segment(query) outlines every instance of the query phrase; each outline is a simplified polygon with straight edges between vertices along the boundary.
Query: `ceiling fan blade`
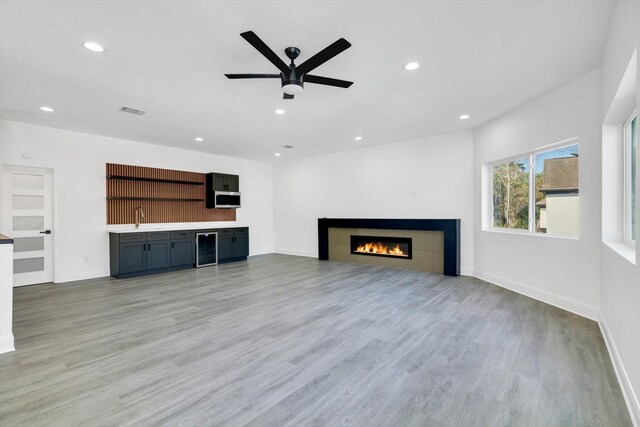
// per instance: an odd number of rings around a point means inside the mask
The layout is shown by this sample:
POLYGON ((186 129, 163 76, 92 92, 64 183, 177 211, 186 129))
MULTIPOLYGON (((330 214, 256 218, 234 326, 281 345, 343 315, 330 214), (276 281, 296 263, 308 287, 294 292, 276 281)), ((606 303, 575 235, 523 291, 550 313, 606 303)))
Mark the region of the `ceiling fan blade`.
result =
POLYGON ((273 64, 284 74, 288 74, 290 70, 283 60, 276 55, 255 33, 251 31, 246 32, 239 34, 273 64))
POLYGON ((337 87, 346 88, 350 87, 353 83, 353 82, 342 80, 307 74, 304 78, 304 83, 312 83, 337 87))
POLYGON ((303 63, 297 66, 296 69, 298 75, 305 74, 311 71, 334 57, 350 47, 351 45, 348 41, 343 38, 338 40, 307 60, 303 63))
POLYGON ((294 99, 294 95, 288 95, 290 94, 283 93, 283 99, 294 99))
POLYGON ((255 79, 262 78, 280 78, 280 74, 225 74, 226 77, 230 79, 248 79, 257 78, 255 79))

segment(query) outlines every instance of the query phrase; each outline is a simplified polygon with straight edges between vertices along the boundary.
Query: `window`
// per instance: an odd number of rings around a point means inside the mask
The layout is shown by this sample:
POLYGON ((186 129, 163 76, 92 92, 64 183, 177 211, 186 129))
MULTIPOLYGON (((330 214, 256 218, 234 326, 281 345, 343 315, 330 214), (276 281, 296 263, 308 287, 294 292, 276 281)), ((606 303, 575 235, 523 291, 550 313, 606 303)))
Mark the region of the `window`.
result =
POLYGON ((557 236, 579 236, 579 186, 578 167, 579 163, 578 144, 560 146, 556 148, 535 151, 513 160, 494 164, 491 168, 492 174, 492 224, 494 228, 522 230, 534 233, 542 233, 557 236))
POLYGON ((493 227, 517 229, 529 229, 529 160, 526 158, 511 161, 494 165, 492 170, 493 174, 493 227))
POLYGON ((638 167, 637 163, 638 159, 637 152, 637 115, 635 111, 624 125, 624 189, 624 241, 634 246, 637 239, 637 226, 636 222, 637 216, 637 177, 638 167))

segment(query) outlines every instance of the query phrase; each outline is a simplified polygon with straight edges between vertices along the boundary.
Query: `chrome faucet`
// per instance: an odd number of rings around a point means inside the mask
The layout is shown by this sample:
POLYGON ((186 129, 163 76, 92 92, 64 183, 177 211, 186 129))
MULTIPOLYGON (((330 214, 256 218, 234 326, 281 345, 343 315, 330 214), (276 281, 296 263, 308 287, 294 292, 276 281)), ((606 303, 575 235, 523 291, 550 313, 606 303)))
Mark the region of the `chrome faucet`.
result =
POLYGON ((135 223, 136 228, 139 228, 140 224, 141 220, 140 222, 141 217, 143 220, 144 216, 144 212, 141 206, 139 206, 135 208, 135 215, 136 225, 135 223))

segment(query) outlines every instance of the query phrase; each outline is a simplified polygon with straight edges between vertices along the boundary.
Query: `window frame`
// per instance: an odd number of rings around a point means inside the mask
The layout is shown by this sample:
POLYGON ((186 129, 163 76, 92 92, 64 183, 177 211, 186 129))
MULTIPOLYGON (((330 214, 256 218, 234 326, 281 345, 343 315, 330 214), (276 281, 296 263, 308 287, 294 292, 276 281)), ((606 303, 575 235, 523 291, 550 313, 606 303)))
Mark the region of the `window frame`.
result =
MULTIPOLYGON (((635 106, 632 112, 623 124, 622 132, 623 154, 623 221, 622 242, 631 247, 635 248, 637 244, 637 229, 636 232, 636 240, 632 239, 631 195, 632 184, 631 181, 631 163, 633 159, 631 157, 631 123, 636 118, 636 137, 637 139, 638 125, 637 119, 638 117, 638 110, 635 106)), ((638 160, 636 157, 636 174, 638 174, 638 160)), ((638 194, 636 194, 636 210, 638 206, 638 194)))
MULTIPOLYGON (((580 238, 580 232, 576 235, 554 235, 535 231, 535 198, 536 194, 535 179, 535 157, 539 154, 575 145, 578 145, 578 154, 580 151, 579 137, 573 137, 529 151, 523 153, 519 155, 512 156, 495 161, 484 163, 488 169, 488 178, 487 182, 488 188, 487 195, 489 219, 484 223, 489 224, 484 231, 519 234, 534 236, 548 237, 566 239, 574 239, 576 240, 580 238), (524 159, 527 159, 529 168, 528 175, 528 216, 528 229, 524 229, 501 227, 494 226, 494 205, 493 168, 498 165, 524 159)), ((580 170, 578 170, 578 186, 580 194, 580 170)), ((578 212, 578 224, 580 224, 580 209, 578 212)))

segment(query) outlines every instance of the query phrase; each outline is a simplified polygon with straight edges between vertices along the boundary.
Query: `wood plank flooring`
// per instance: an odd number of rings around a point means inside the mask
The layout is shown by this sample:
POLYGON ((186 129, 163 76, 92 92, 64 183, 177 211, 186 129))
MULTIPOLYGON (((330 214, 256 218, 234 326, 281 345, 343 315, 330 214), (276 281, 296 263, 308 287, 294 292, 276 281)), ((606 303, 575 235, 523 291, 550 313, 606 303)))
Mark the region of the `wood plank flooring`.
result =
POLYGON ((349 264, 282 255, 264 255, 238 263, 125 280, 106 278, 56 285, 47 284, 15 289, 14 328, 17 352, 0 355, 0 426, 209 425, 250 426, 631 426, 631 422, 597 323, 476 279, 349 264))

